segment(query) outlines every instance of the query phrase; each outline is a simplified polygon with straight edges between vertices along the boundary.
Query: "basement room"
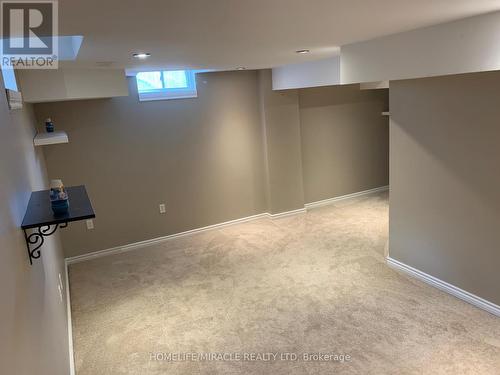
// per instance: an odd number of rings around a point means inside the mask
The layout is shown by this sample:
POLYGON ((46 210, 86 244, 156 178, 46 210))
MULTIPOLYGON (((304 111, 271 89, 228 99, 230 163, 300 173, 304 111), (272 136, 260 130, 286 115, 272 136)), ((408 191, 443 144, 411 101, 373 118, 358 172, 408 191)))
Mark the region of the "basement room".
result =
POLYGON ((244 375, 359 374, 500 375, 500 0, 355 0, 200 0, 14 1, 1 2, 0 185, 0 375, 244 375))

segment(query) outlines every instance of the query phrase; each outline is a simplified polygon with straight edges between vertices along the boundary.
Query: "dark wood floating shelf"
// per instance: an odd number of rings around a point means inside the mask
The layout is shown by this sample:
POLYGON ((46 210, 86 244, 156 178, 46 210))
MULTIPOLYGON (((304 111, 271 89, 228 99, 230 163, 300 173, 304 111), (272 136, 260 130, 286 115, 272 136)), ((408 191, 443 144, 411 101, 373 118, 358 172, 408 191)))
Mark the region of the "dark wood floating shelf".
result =
POLYGON ((55 215, 52 210, 49 196, 50 190, 37 191, 32 193, 28 205, 21 227, 24 231, 29 257, 31 265, 33 260, 41 257, 40 249, 44 242, 44 238, 53 234, 59 228, 65 228, 71 222, 85 220, 95 218, 95 214, 86 190, 84 186, 67 187, 66 191, 68 195, 69 203, 69 209, 67 213, 60 215, 55 215), (34 229, 30 234, 26 231, 34 229))

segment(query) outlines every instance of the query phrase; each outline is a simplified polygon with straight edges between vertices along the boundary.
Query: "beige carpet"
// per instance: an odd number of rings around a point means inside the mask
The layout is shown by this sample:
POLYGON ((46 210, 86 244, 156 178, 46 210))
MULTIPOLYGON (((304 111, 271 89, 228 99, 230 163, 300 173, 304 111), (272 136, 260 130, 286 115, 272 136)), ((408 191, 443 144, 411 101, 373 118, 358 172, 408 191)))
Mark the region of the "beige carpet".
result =
POLYGON ((386 266, 383 256, 388 234, 388 201, 386 193, 348 201, 282 219, 264 219, 177 239, 134 251, 70 266, 70 274, 76 367, 78 375, 156 374, 352 374, 500 374, 500 319, 427 285, 398 273, 386 266), (326 353, 351 356, 350 361, 338 361, 339 357, 325 358, 321 361, 304 361, 303 353, 326 353), (196 357, 204 353, 225 356, 226 361, 196 357), (193 359, 174 357, 183 353, 192 353, 193 359), (274 353, 276 358, 270 355, 257 357, 258 353, 274 353))

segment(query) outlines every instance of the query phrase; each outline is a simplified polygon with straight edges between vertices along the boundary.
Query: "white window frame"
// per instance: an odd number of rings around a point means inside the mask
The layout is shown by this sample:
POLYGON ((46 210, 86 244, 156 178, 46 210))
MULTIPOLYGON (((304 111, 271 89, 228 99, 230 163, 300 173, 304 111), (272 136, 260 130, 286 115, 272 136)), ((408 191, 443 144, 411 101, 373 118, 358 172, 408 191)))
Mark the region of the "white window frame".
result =
MULTIPOLYGON (((188 86, 187 88, 165 88, 140 92, 138 89, 139 101, 146 101, 165 100, 176 99, 197 98, 196 77, 196 72, 192 70, 185 70, 186 77, 188 86)), ((160 71, 163 81, 163 72, 165 71, 160 71)))

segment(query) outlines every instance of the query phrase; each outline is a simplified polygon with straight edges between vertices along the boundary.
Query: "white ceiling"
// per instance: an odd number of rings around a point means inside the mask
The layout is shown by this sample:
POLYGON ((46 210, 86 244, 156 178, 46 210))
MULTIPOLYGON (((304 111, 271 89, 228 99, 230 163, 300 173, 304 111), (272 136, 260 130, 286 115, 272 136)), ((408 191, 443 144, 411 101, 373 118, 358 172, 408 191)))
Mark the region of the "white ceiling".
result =
POLYGON ((84 40, 77 61, 69 64, 87 66, 104 66, 132 68, 171 68, 188 67, 200 69, 234 69, 240 66, 251 68, 265 68, 327 57, 338 53, 338 47, 345 44, 467 17, 500 9, 500 0, 141 0, 59 0, 59 31, 61 35, 84 35, 84 40), (134 60, 130 54, 139 51, 149 52, 153 55, 145 61, 134 60), (311 49, 311 54, 300 55, 293 52, 299 49, 311 49))

